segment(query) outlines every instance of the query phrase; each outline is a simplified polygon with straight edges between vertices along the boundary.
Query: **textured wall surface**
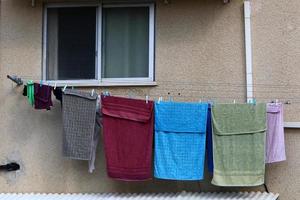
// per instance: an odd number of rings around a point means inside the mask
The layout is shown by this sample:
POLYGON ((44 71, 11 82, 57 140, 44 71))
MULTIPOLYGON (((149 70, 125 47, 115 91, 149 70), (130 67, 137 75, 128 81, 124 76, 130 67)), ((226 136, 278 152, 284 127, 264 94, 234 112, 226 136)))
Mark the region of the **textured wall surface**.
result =
MULTIPOLYGON (((200 182, 184 182, 155 180, 141 183, 129 183, 111 180, 106 177, 105 162, 101 141, 99 146, 95 173, 90 175, 87 171, 87 162, 69 160, 62 157, 62 127, 60 103, 55 101, 55 105, 51 111, 37 111, 30 107, 22 94, 22 88, 17 88, 6 78, 6 74, 16 74, 26 78, 41 79, 42 38, 42 2, 37 1, 36 7, 32 8, 30 0, 1 0, 0 53, 0 163, 16 160, 22 164, 22 170, 16 173, 0 173, 0 192, 154 192, 163 191, 167 192, 184 190, 191 191, 218 191, 263 190, 263 187, 253 188, 225 188, 215 187, 210 184, 211 177, 207 174, 205 180, 200 182)), ((130 87, 96 88, 100 91, 109 89, 113 95, 131 95, 142 98, 149 94, 152 99, 161 96, 167 99, 170 95, 176 101, 214 100, 220 102, 245 101, 245 74, 243 12, 243 1, 235 0, 224 6, 221 0, 172 0, 167 6, 161 0, 156 3, 156 48, 155 75, 158 86, 152 87, 130 87)), ((254 70, 255 84, 265 86, 269 84, 278 85, 285 84, 296 85, 299 77, 299 70, 296 66, 299 62, 299 11, 300 6, 298 0, 293 0, 287 5, 284 1, 256 0, 253 4, 253 22, 254 70)), ((298 130, 286 130, 288 161, 267 167, 267 184, 271 191, 281 193, 281 199, 297 199, 295 195, 300 196, 299 169, 299 150, 300 135, 298 130)), ((297 108, 296 100, 286 107, 286 117, 290 120, 300 120, 299 112, 292 112, 297 108)), ((259 101, 266 101, 273 98, 278 98, 274 93, 266 91, 259 92, 259 87, 254 88, 259 101)), ((296 98, 297 92, 291 92, 285 97, 296 98)), ((278 95, 285 95, 286 88, 278 91, 278 95)), ((279 98, 284 100, 288 98, 279 98)))
MULTIPOLYGON (((279 99, 282 101, 290 101, 291 105, 285 105, 285 121, 300 121, 300 85, 299 81, 300 77, 300 69, 299 65, 300 61, 300 0, 293 0, 288 2, 283 0, 276 1, 264 0, 256 0, 252 2, 252 25, 253 47, 253 58, 254 74, 255 94, 258 100, 265 101, 279 99)), ((286 131, 287 161, 267 166, 267 183, 271 191, 277 191, 282 195, 280 199, 295 200, 300 198, 300 160, 300 148, 299 144, 300 140, 300 129, 286 131)))

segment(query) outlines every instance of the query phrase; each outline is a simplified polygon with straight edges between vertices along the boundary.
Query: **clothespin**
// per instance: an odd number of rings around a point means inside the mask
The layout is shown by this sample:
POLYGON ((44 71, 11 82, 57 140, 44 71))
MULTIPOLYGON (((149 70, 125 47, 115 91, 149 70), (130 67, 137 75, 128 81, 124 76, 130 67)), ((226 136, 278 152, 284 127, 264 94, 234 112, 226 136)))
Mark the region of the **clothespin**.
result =
POLYGON ((159 104, 162 100, 163 102, 163 98, 161 97, 159 97, 158 102, 159 104))
POLYGON ((147 96, 146 94, 146 102, 148 105, 149 98, 148 94, 147 96))
POLYGON ((55 81, 54 89, 56 89, 57 83, 55 81))
POLYGON ((94 96, 94 91, 96 90, 92 89, 91 96, 94 96))
POLYGON ((279 102, 279 100, 277 99, 275 99, 275 104, 276 106, 279 102))
POLYGON ((40 81, 40 87, 42 87, 42 85, 43 81, 41 79, 40 81))
POLYGON ((105 91, 102 93, 104 97, 106 96, 110 96, 110 93, 107 91, 105 91))
POLYGON ((203 100, 199 99, 199 103, 203 102, 201 101, 203 100))
POLYGON ((67 84, 66 84, 63 89, 63 91, 65 91, 67 87, 67 84))
POLYGON ((236 104, 236 100, 234 98, 233 103, 236 104))
POLYGON ((249 99, 247 103, 250 104, 256 105, 256 99, 254 97, 253 99, 249 99))

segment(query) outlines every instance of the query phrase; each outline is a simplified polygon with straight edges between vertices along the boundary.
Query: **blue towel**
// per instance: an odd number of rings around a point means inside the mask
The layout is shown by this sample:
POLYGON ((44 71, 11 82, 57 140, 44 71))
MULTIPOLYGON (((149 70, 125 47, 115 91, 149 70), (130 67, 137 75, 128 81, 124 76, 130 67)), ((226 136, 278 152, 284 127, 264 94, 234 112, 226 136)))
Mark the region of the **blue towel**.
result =
POLYGON ((155 102, 155 141, 154 172, 154 176, 161 179, 184 180, 199 180, 203 179, 205 152, 205 138, 208 104, 200 103, 189 103, 167 102, 155 102))
POLYGON ((209 104, 208 107, 207 121, 206 138, 206 149, 207 159, 208 171, 211 173, 213 173, 213 167, 214 169, 213 160, 213 149, 212 134, 212 130, 211 113, 211 104, 209 104))

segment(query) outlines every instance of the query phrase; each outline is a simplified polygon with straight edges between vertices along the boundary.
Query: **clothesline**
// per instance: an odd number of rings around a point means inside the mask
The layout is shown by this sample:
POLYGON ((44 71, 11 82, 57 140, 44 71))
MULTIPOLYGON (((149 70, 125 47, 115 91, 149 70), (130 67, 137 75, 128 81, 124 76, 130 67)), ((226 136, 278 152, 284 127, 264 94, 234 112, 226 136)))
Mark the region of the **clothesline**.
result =
MULTIPOLYGON (((122 92, 118 88, 113 90, 107 89, 104 91, 112 91, 113 95, 121 96, 144 97, 149 96, 150 99, 155 99, 161 97, 165 99, 196 101, 219 101, 223 100, 227 101, 245 102, 246 97, 239 97, 244 91, 233 89, 232 88, 236 87, 245 86, 244 84, 224 83, 198 83, 193 81, 189 82, 180 81, 175 83, 170 81, 158 81, 163 84, 154 88, 142 88, 144 89, 136 88, 134 89, 130 88, 126 88, 126 91, 129 91, 127 95, 122 92), (207 89, 208 86, 212 86, 221 87, 218 89, 215 88, 207 89), (221 94, 217 96, 215 93, 221 94), (173 83, 169 85, 168 83, 173 83), (229 97, 228 92, 230 95, 229 97)), ((255 91, 258 95, 256 101, 259 102, 268 102, 278 100, 287 104, 296 103, 296 104, 300 103, 300 96, 295 96, 298 89, 300 93, 300 88, 290 89, 283 91, 274 90, 276 85, 265 85, 263 89, 255 89, 255 91), (263 97, 266 95, 260 95, 260 93, 266 93, 269 95, 267 97, 263 97), (282 92, 286 96, 282 96, 282 92), (270 87, 268 90, 267 86, 270 87)), ((47 81, 36 80, 37 83, 47 84, 47 81)), ((30 80, 34 76, 23 76, 30 80)), ((18 77, 18 81, 26 81, 18 77)), ((278 85, 277 88, 284 87, 278 85)), ((95 90, 99 92, 99 87, 95 90)), ((261 83, 256 85, 262 85, 261 83)), ((92 87, 87 87, 90 89, 92 87)))
MULTIPOLYGON (((174 81, 163 80, 159 80, 158 83, 169 84, 173 86, 176 85, 176 86, 180 85, 197 86, 211 86, 230 87, 244 87, 248 85, 246 84, 240 83, 220 82, 210 82, 190 81, 182 81, 178 80, 174 81)), ((294 87, 300 90, 300 84, 280 84, 260 83, 253 83, 252 86, 261 86, 271 88, 291 87, 294 87)), ((42 81, 45 85, 46 84, 50 81, 40 79, 40 76, 35 76, 26 75, 22 76, 16 76, 19 78, 25 83, 30 80, 32 80, 38 82, 42 81)), ((100 86, 103 87, 108 87, 106 86, 100 86)), ((290 88, 286 88, 284 89, 288 89, 290 88)), ((50 84, 53 85, 53 83, 50 84)), ((255 88, 258 89, 260 88, 255 88)))

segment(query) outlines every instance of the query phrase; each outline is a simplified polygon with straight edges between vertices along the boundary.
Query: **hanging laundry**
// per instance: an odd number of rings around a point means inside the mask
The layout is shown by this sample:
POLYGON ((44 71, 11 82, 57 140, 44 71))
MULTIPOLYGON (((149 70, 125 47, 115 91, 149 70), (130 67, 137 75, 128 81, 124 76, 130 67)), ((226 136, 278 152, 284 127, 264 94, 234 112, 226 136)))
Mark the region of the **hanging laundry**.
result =
POLYGON ((23 96, 27 96, 27 85, 24 85, 23 92, 22 96, 23 94, 23 96))
POLYGON ((111 178, 130 181, 135 181, 151 179, 152 175, 152 155, 153 133, 153 102, 149 101, 124 98, 120 97, 106 96, 101 95, 102 103, 103 125, 103 130, 105 151, 107 170, 108 176, 111 178))
POLYGON ((212 129, 211 112, 211 104, 209 104, 208 107, 207 121, 206 136, 206 149, 207 161, 208 171, 211 173, 213 173, 213 148, 212 133, 212 129))
POLYGON ((286 160, 285 145, 284 136, 284 132, 283 111, 283 105, 280 103, 268 103, 267 106, 267 127, 266 148, 266 163, 271 163, 278 162, 286 160))
MULTIPOLYGON (((93 140, 91 144, 91 148, 92 150, 91 155, 91 159, 89 161, 89 172, 92 173, 95 169, 96 152, 99 141, 100 134, 102 126, 102 115, 100 111, 100 110, 97 109, 96 115, 96 119, 94 133, 93 140)), ((100 105, 101 107, 101 102, 100 105)), ((97 103, 98 105, 98 102, 97 103)))
POLYGON ((50 110, 50 107, 53 106, 52 99, 51 100, 52 87, 47 85, 43 85, 36 83, 34 83, 34 96, 35 102, 34 100, 35 109, 45 109, 50 110))
POLYGON ((101 106, 102 108, 101 101, 101 96, 99 95, 97 96, 96 111, 96 117, 95 128, 94 135, 92 143, 92 155, 90 160, 89 161, 89 172, 92 173, 95 169, 96 152, 99 141, 100 135, 100 133, 102 129, 102 117, 101 106))
POLYGON ((27 82, 27 96, 29 104, 32 106, 34 105, 34 82, 31 80, 27 82))
POLYGON ((155 139, 154 172, 154 176, 161 179, 182 180, 203 180, 205 155, 205 144, 208 104, 202 103, 189 103, 167 102, 155 102, 155 139))
POLYGON ((97 95, 95 92, 92 97, 91 93, 76 90, 66 89, 63 94, 63 104, 62 108, 63 122, 63 155, 68 158, 82 160, 87 160, 92 161, 93 157, 95 134, 99 134, 98 128, 95 128, 96 122, 96 107, 97 95))
POLYGON ((265 147, 266 125, 266 104, 259 104, 255 105, 247 104, 218 104, 212 106, 213 136, 213 152, 214 168, 212 184, 220 186, 256 186, 264 183, 265 165, 265 147))
POLYGON ((53 93, 56 98, 56 99, 62 103, 62 89, 57 87, 58 88, 53 89, 53 93))

